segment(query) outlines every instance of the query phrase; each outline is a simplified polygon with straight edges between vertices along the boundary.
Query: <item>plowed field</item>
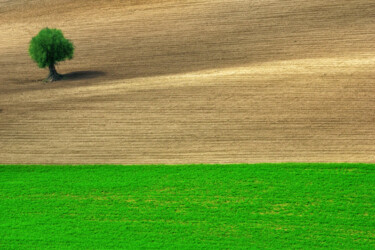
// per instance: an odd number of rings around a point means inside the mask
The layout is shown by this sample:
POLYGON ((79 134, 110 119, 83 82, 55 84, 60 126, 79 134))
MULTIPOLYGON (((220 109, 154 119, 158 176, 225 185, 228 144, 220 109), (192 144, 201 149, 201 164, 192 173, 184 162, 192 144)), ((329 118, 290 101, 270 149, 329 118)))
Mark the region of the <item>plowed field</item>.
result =
POLYGON ((76 164, 80 163, 145 164, 288 162, 375 162, 375 2, 371 0, 200 0, 84 1, 0 0, 0 164, 76 164), (61 29, 66 37, 76 45, 74 60, 60 63, 57 67, 58 72, 66 75, 66 80, 47 84, 40 81, 47 76, 47 70, 39 69, 28 55, 29 40, 46 26, 61 29))

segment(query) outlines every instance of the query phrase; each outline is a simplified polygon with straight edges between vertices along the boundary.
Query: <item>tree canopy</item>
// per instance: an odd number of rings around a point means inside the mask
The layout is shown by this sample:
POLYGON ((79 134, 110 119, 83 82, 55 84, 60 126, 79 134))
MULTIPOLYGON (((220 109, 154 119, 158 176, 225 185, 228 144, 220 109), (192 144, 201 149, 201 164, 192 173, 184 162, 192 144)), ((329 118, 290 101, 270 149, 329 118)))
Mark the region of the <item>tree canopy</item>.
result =
POLYGON ((32 59, 37 63, 40 68, 44 68, 48 66, 52 66, 58 62, 73 58, 74 47, 72 43, 67 39, 63 35, 62 30, 56 29, 44 28, 31 40, 29 49, 29 53, 32 59))

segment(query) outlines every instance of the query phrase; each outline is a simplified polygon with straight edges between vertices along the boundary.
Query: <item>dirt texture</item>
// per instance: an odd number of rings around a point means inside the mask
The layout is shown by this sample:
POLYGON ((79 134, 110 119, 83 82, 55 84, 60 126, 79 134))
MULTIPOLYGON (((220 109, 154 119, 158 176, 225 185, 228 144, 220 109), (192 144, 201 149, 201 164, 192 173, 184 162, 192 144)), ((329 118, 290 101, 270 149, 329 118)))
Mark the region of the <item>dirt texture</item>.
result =
POLYGON ((371 0, 216 0, 134 0, 130 1, 36 0, 0 0, 0 164, 138 164, 296 162, 375 162, 375 2, 371 0), (29 41, 44 27, 59 28, 76 46, 74 59, 57 65, 58 72, 65 75, 65 80, 52 83, 42 83, 49 69, 39 69, 28 55, 29 41))

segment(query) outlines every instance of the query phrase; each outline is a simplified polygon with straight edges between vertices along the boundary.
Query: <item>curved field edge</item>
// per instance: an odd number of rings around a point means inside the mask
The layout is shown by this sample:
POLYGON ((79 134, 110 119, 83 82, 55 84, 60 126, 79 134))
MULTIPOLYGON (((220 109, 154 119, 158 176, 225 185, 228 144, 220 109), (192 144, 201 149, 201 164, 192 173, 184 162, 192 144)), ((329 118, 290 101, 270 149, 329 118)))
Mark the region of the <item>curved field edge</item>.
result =
POLYGON ((137 165, 132 166, 110 165, 42 166, 32 165, 0 165, 0 248, 194 248, 303 248, 371 248, 375 246, 375 164, 341 163, 283 163, 279 164, 240 164, 220 165, 216 164, 184 165, 137 165))

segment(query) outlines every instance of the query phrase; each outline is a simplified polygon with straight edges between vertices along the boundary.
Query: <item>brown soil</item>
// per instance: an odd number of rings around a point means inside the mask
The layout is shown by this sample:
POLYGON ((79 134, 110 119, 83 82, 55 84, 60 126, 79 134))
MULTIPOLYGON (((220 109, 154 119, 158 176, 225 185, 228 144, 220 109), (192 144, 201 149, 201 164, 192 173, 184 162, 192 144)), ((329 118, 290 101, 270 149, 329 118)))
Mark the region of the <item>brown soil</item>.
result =
POLYGON ((375 162, 375 4, 373 0, 187 0, 91 1, 75 0, 0 0, 0 163, 55 164, 117 163, 124 164, 163 163, 169 164, 184 163, 321 162, 375 162), (57 68, 58 72, 66 75, 65 80, 53 83, 42 83, 49 71, 37 68, 28 55, 29 40, 45 26, 60 28, 76 47, 74 60, 60 63, 57 68))

